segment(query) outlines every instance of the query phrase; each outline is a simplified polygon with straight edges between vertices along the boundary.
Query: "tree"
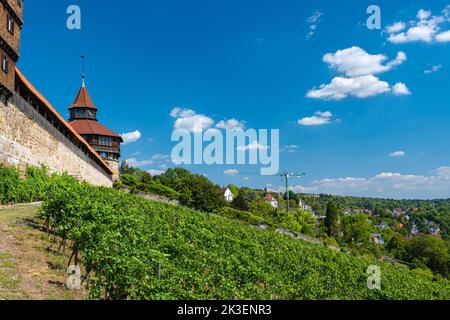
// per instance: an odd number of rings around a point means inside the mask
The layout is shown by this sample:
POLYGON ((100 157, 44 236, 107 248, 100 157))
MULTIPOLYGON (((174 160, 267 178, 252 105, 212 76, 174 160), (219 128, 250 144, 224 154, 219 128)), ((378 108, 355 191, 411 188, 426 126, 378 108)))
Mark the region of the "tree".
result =
POLYGON ((160 181, 164 185, 174 190, 180 194, 179 198, 182 204, 193 208, 199 210, 207 212, 211 212, 218 208, 224 207, 227 205, 220 187, 212 182, 202 175, 197 174, 193 174, 187 170, 182 168, 168 169, 164 174, 154 178, 160 181))
POLYGON ((137 169, 132 167, 128 165, 126 161, 125 160, 121 162, 120 168, 119 170, 121 175, 124 174, 133 174, 135 173, 137 169))
POLYGON ((399 234, 395 233, 392 237, 388 242, 386 247, 393 257, 401 260, 405 259, 406 252, 406 248, 407 244, 403 237, 399 234))
POLYGON ((413 239, 407 246, 407 257, 409 261, 417 260, 422 263, 435 272, 439 273, 444 276, 450 276, 450 258, 449 247, 445 241, 439 238, 436 238, 432 236, 423 235, 413 239))
POLYGON ((151 175, 151 174, 146 171, 142 170, 137 170, 134 174, 139 180, 142 184, 147 184, 154 180, 153 179, 151 175))
POLYGON ((370 236, 371 226, 368 219, 368 215, 360 215, 356 216, 347 216, 343 218, 342 226, 343 232, 343 240, 348 244, 355 246, 360 246, 362 245, 367 246, 370 241, 370 236))
MULTIPOLYGON (((299 196, 295 193, 293 191, 289 191, 289 198, 290 200, 294 200, 296 203, 296 207, 299 204, 300 200, 299 196)), ((284 193, 283 198, 285 200, 287 200, 287 193, 284 193)))
POLYGON ((250 203, 249 208, 250 212, 254 213, 261 216, 271 215, 274 211, 274 210, 273 206, 260 197, 259 197, 250 203))
POLYGON ((315 224, 316 220, 315 218, 311 213, 301 209, 297 213, 296 218, 301 227, 301 233, 306 234, 304 235, 316 236, 315 228, 315 224))
POLYGON ((239 189, 233 184, 229 184, 227 188, 231 191, 234 196, 238 196, 239 192, 239 189))
POLYGON ((245 199, 244 195, 240 194, 232 201, 231 206, 232 208, 243 211, 249 211, 250 209, 246 199, 245 199))
POLYGON ((340 233, 340 225, 339 227, 340 220, 340 216, 339 209, 335 202, 334 201, 330 201, 327 206, 326 214, 325 225, 326 226, 328 235, 334 237, 338 237, 340 233))

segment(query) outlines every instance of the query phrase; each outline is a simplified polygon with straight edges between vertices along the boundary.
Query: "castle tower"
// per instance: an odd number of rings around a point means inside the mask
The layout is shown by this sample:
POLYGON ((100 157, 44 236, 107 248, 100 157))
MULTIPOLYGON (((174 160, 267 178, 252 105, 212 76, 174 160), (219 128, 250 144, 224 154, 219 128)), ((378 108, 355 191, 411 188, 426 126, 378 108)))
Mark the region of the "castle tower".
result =
POLYGON ((117 180, 119 176, 119 161, 121 153, 120 145, 123 141, 122 137, 104 126, 98 121, 97 116, 98 110, 92 101, 85 84, 85 77, 83 71, 83 78, 82 85, 78 92, 74 101, 69 108, 70 114, 69 124, 75 129, 75 131, 83 137, 109 166, 113 172, 113 181, 117 180))
POLYGON ((23 0, 0 0, 0 70, 0 94, 9 97, 13 95, 15 83, 15 66, 19 58, 20 42, 20 36, 23 23, 23 0))

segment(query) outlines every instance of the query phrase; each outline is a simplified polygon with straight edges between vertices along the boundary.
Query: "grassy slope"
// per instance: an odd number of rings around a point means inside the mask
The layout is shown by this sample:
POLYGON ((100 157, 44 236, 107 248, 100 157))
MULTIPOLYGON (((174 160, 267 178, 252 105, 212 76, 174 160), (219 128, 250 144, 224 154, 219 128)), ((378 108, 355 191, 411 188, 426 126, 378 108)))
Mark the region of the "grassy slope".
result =
POLYGON ((26 299, 49 300, 65 300, 82 299, 85 295, 84 291, 77 292, 66 290, 64 284, 65 278, 65 264, 67 257, 57 254, 54 249, 56 246, 47 235, 33 227, 37 222, 35 216, 38 206, 19 206, 14 208, 0 209, 0 300, 21 300, 26 299))

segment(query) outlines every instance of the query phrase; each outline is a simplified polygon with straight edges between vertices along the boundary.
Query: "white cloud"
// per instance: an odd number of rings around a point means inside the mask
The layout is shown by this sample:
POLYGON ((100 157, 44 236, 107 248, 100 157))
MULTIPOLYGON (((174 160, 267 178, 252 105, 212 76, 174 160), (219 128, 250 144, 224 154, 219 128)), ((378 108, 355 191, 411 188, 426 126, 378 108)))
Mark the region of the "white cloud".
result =
POLYGON ((281 150, 282 151, 290 153, 296 153, 300 148, 300 146, 296 145, 288 145, 284 146, 281 150))
POLYGON ((194 116, 196 114, 194 110, 189 109, 175 108, 171 110, 170 116, 173 118, 185 118, 194 116))
POLYGON ((431 67, 431 68, 424 71, 425 74, 431 74, 440 70, 441 68, 442 70, 442 65, 435 65, 431 67))
POLYGON ((435 40, 442 43, 450 42, 450 30, 443 32, 436 35, 435 40))
POLYGON ((317 10, 307 19, 307 23, 309 24, 309 31, 306 37, 306 41, 307 40, 313 36, 317 30, 319 26, 322 21, 321 18, 323 15, 323 13, 318 10, 317 10))
POLYGON ((210 117, 202 114, 197 114, 194 110, 190 109, 175 108, 171 110, 170 115, 171 117, 176 119, 174 125, 174 129, 183 129, 187 130, 191 132, 198 132, 208 130, 213 130, 213 127, 220 129, 227 130, 225 129, 234 130, 245 130, 245 121, 241 121, 234 118, 222 120, 216 124, 214 120, 210 117))
POLYGON ((142 136, 141 132, 137 130, 135 131, 121 134, 121 136, 124 141, 124 145, 132 143, 138 141, 142 136))
POLYGON ((306 117, 299 120, 298 122, 300 125, 307 126, 318 126, 328 124, 330 123, 333 116, 332 112, 326 111, 328 112, 323 112, 317 111, 314 116, 310 117, 306 117))
POLYGON ((381 94, 390 91, 390 87, 388 83, 372 75, 367 75, 353 78, 337 77, 332 79, 331 83, 322 85, 317 89, 313 89, 307 93, 307 97, 318 99, 327 99, 340 100, 351 96, 360 98, 364 98, 381 94))
POLYGON ((333 114, 329 111, 324 112, 318 111, 315 113, 318 117, 327 118, 332 118, 333 116, 333 114))
POLYGON ((306 117, 298 121, 299 124, 305 126, 318 126, 328 124, 330 123, 330 119, 328 118, 323 118, 315 116, 311 116, 313 117, 306 117))
POLYGON ((449 5, 442 11, 442 15, 433 16, 431 11, 420 9, 417 14, 416 20, 410 21, 408 29, 404 22, 397 22, 387 27, 386 30, 389 35, 388 40, 389 42, 397 44, 413 42, 420 42, 431 43, 435 41, 440 42, 446 42, 450 41, 450 31, 446 30, 442 30, 444 24, 450 20, 448 19, 449 13, 449 5))
POLYGON ((402 157, 406 155, 407 154, 403 151, 396 151, 392 153, 391 152, 390 157, 402 157))
POLYGON ((389 36, 388 41, 392 42, 397 44, 411 42, 420 42, 418 41, 427 42, 431 42, 436 31, 432 26, 428 26, 422 25, 423 26, 418 26, 410 28, 407 32, 403 32, 398 34, 393 34, 389 36))
POLYGON ((125 160, 128 165, 134 167, 144 167, 152 164, 155 162, 152 160, 139 160, 135 158, 130 158, 125 160))
POLYGON ((236 149, 239 151, 248 151, 261 150, 265 150, 269 149, 269 147, 258 143, 257 141, 253 141, 252 143, 246 146, 241 146, 236 149))
POLYGON ((217 122, 216 128, 221 129, 228 130, 226 129, 233 130, 245 130, 245 122, 237 120, 238 119, 230 119, 228 120, 223 120, 218 123, 217 122))
POLYGON ((170 155, 162 154, 155 154, 152 158, 152 160, 159 161, 166 160, 170 158, 170 155))
POLYGON ((421 9, 418 11, 417 18, 420 20, 425 20, 429 18, 432 14, 432 12, 431 11, 427 11, 423 9, 421 9))
POLYGON ((398 52, 397 57, 393 60, 385 64, 388 58, 382 54, 373 55, 358 47, 354 46, 353 47, 341 50, 334 53, 329 53, 324 56, 323 61, 336 70, 350 78, 367 75, 373 75, 389 71, 394 67, 400 65, 406 61, 408 56, 403 52, 398 52))
POLYGON ((406 24, 403 22, 397 22, 393 24, 386 27, 386 31, 390 34, 395 33, 402 31, 406 28, 406 24))
POLYGON ((141 154, 141 152, 139 151, 136 152, 129 155, 129 158, 135 157, 141 154))
POLYGON ((229 169, 231 170, 227 170, 222 173, 225 175, 238 175, 239 173, 239 171, 235 169, 229 169))
POLYGON ((154 176, 158 176, 163 174, 164 173, 166 172, 163 170, 149 169, 151 170, 147 170, 147 171, 150 175, 154 177, 154 176))
POLYGON ((244 177, 243 180, 245 181, 249 181, 250 179, 250 177, 244 177))
POLYGON ((171 117, 176 119, 174 125, 174 129, 183 129, 187 130, 191 132, 199 132, 203 130, 207 130, 214 125, 214 120, 209 117, 202 114, 197 114, 194 110, 189 109, 174 108, 170 114, 171 117))
POLYGON ((392 90, 395 95, 410 95, 411 93, 411 92, 407 86, 403 83, 400 82, 395 84, 392 90))
MULTIPOLYGON (((389 71, 402 64, 408 59, 404 52, 398 52, 396 58, 389 61, 386 55, 380 54, 370 54, 361 48, 354 46, 353 47, 337 51, 333 53, 324 54, 323 61, 328 64, 330 68, 336 69, 343 76, 337 76, 333 78, 329 84, 323 84, 318 88, 314 88, 307 93, 307 97, 317 99, 324 99, 341 100, 350 97, 365 98, 389 92, 393 89, 387 82, 381 80, 375 75, 389 71)), ((393 92, 398 94, 398 91, 393 92)))
POLYGON ((419 199, 446 198, 450 197, 450 167, 441 167, 426 176, 386 172, 381 173, 375 176, 368 178, 357 178, 353 177, 324 179, 313 182, 306 186, 296 186, 292 189, 296 192, 309 193, 318 193, 342 195, 367 196, 376 197, 404 199, 419 199))

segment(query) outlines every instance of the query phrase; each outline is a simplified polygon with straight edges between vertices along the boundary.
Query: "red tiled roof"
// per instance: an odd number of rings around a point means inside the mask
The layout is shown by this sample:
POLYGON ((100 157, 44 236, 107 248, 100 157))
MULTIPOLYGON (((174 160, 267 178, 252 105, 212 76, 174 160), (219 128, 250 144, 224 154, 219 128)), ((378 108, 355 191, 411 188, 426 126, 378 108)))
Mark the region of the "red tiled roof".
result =
POLYGON ((78 92, 77 96, 72 104, 69 108, 69 110, 76 108, 87 108, 97 110, 97 109, 89 95, 87 88, 83 85, 78 92))
POLYGON ((97 121, 93 120, 86 120, 82 119, 84 120, 75 120, 69 123, 76 130, 78 134, 83 135, 97 135, 113 137, 122 139, 123 138, 119 135, 110 130, 101 124, 97 121))
POLYGON ((99 162, 108 173, 111 174, 113 173, 109 166, 85 140, 78 134, 75 130, 56 110, 47 100, 28 80, 21 72, 16 66, 15 70, 16 76, 31 93, 35 95, 35 96, 41 103, 45 105, 50 112, 65 126, 67 130, 73 134, 76 139, 88 149, 99 162))

